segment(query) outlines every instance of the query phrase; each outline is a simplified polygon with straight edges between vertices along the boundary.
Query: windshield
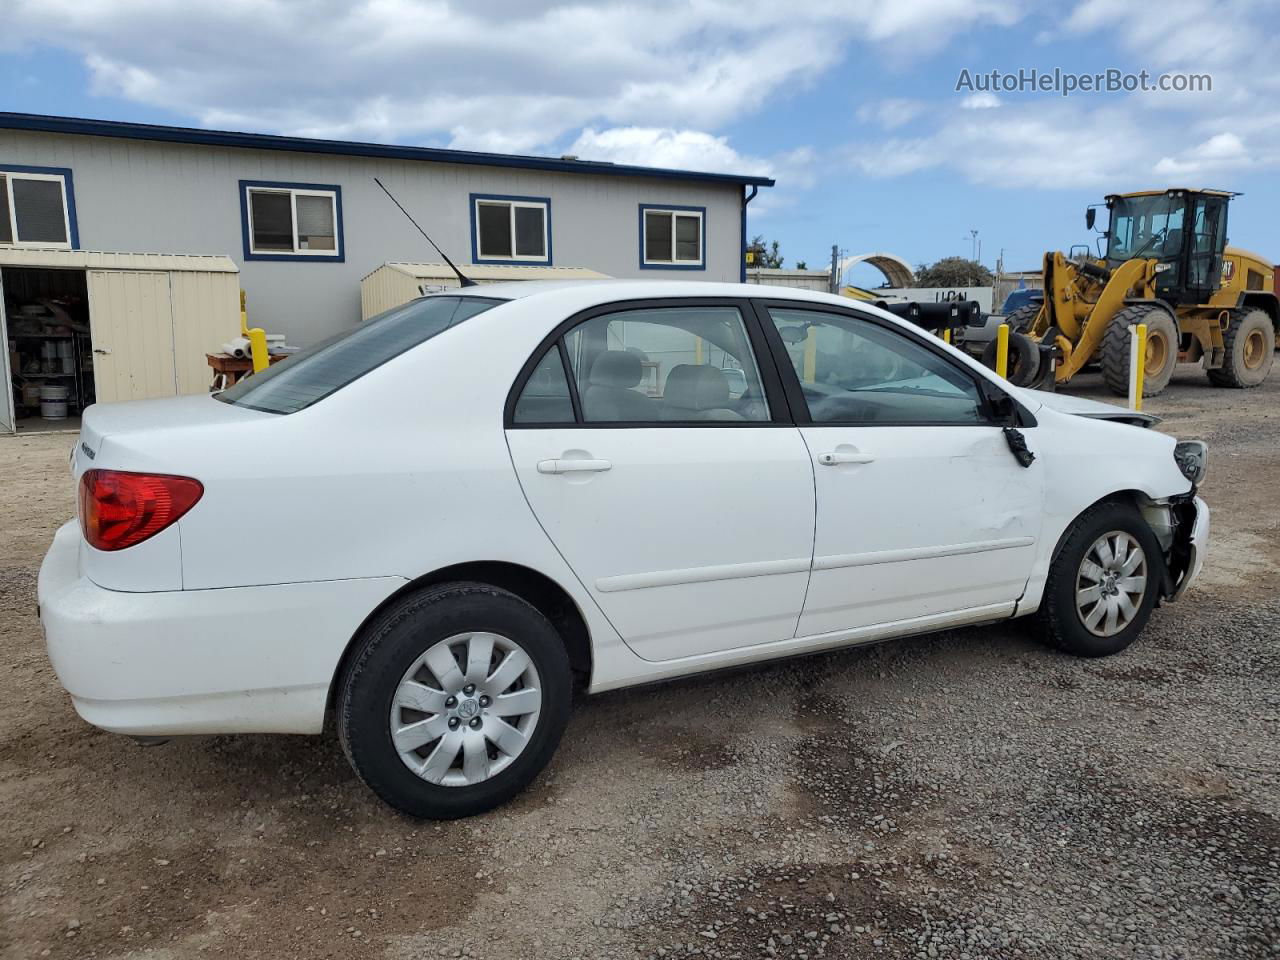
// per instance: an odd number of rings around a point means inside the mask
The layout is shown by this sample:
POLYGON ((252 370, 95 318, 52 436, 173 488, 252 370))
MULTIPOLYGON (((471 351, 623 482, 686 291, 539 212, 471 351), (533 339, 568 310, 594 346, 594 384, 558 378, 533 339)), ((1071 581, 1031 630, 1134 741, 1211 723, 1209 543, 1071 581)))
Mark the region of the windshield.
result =
POLYGON ((333 336, 255 374, 217 395, 218 400, 267 412, 283 414, 293 413, 321 400, 395 357, 471 317, 483 312, 504 301, 490 298, 451 296, 432 296, 416 300, 378 315, 352 329, 333 336))
POLYGON ((1115 198, 1111 210, 1111 224, 1108 239, 1107 260, 1114 262, 1122 262, 1134 258, 1169 259, 1178 256, 1181 251, 1185 199, 1162 194, 1156 195, 1115 198))

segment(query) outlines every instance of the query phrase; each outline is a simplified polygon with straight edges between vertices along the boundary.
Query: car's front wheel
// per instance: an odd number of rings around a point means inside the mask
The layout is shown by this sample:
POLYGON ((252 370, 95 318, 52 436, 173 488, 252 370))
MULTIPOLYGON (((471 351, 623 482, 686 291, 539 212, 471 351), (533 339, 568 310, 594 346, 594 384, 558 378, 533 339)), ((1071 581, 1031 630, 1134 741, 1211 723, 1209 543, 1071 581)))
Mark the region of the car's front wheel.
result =
POLYGON ((1137 509, 1113 501, 1093 507, 1074 522, 1052 563, 1039 613, 1039 623, 1048 640, 1067 652, 1080 656, 1095 657, 1117 653, 1128 647, 1144 628, 1155 605, 1163 573, 1163 554, 1153 533, 1137 509))
POLYGON ((560 635, 539 611, 510 592, 478 583, 452 583, 429 588, 398 600, 367 628, 338 686, 337 723, 342 747, 358 776, 386 802, 411 816, 446 819, 478 814, 505 802, 525 788, 551 759, 568 719, 571 690, 570 664, 560 635))

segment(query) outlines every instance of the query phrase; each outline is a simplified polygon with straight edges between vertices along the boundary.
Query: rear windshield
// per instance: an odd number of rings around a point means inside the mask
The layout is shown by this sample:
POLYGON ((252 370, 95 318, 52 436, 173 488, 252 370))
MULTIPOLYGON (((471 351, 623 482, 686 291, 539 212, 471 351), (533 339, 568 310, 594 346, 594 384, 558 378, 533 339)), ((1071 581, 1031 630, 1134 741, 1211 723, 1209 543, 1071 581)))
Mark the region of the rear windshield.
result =
POLYGON ((471 317, 483 312, 504 301, 490 298, 451 296, 432 296, 416 300, 376 316, 356 327, 314 345, 216 395, 225 402, 271 413, 287 414, 303 409, 335 392, 391 359, 471 317))

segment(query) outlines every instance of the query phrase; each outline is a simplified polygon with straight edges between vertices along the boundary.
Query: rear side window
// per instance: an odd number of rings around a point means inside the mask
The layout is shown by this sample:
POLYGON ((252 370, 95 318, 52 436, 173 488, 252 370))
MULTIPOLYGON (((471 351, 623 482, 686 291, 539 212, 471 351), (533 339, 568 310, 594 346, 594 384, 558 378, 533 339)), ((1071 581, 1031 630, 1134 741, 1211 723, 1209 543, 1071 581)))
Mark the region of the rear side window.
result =
POLYGON ((271 413, 287 414, 303 409, 333 393, 391 359, 471 317, 490 309, 503 301, 489 298, 449 296, 434 296, 413 301, 379 315, 354 328, 319 343, 242 381, 217 396, 221 401, 271 413))
POLYGON ((575 417, 569 386, 558 347, 553 344, 532 372, 515 406, 512 420, 517 424, 544 423, 574 423, 575 417))

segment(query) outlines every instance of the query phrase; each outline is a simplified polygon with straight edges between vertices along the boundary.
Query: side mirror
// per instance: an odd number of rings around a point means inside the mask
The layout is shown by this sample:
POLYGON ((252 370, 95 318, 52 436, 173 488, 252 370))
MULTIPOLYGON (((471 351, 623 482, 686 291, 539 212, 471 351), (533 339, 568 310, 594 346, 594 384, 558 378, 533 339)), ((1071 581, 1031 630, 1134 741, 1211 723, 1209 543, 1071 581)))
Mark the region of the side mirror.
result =
POLYGON ((1017 407, 1013 398, 1003 391, 988 386, 987 395, 991 410, 996 422, 1005 425, 1015 425, 1017 414, 1017 407))
POLYGON ((807 338, 807 328, 799 326, 789 326, 779 328, 779 334, 781 338, 786 344, 797 345, 805 342, 807 338))
POLYGON ((1091 230, 1094 228, 1096 220, 1096 208, 1090 206, 1086 211, 1086 225, 1087 229, 1091 230))

